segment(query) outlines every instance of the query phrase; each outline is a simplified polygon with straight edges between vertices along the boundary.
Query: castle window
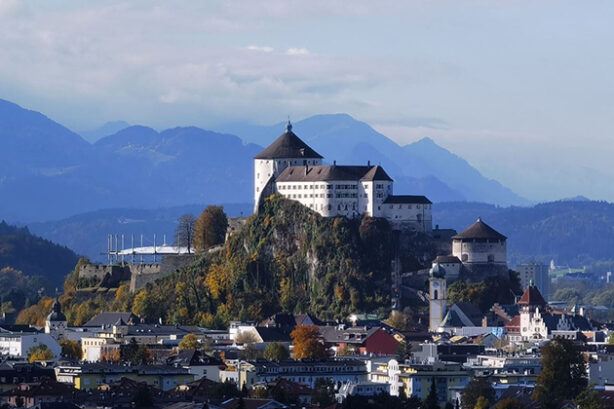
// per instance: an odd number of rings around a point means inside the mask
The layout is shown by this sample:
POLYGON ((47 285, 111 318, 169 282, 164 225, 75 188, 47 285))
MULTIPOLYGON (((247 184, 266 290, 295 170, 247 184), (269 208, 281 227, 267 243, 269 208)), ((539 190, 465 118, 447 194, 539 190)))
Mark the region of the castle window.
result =
POLYGON ((438 290, 434 290, 433 295, 434 295, 434 299, 437 300, 438 298, 438 290))
POLYGON ((260 174, 258 172, 257 174, 257 178, 259 179, 260 178, 260 174))
POLYGON ((341 204, 338 204, 338 210, 341 210, 341 204))
POLYGON ((331 208, 331 206, 329 203, 328 205, 328 209, 330 212, 331 208))
POLYGON ((490 263, 494 263, 495 259, 494 260, 494 256, 493 254, 489 254, 488 257, 488 262, 490 263))
POLYGON ((259 192, 259 187, 258 188, 257 186, 256 191, 259 192))
POLYGON ((463 262, 467 262, 468 260, 468 255, 466 254, 462 254, 461 259, 463 262))

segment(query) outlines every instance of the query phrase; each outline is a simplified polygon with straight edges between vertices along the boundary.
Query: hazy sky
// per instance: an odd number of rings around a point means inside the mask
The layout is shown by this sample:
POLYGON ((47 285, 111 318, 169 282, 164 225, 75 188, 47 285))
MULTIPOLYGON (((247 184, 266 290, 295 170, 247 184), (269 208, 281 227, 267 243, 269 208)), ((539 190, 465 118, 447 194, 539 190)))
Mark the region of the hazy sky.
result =
POLYGON ((161 127, 193 124, 214 129, 217 124, 239 120, 263 124, 277 123, 288 115, 296 119, 319 113, 344 112, 367 122, 402 145, 427 136, 465 158, 484 173, 531 199, 542 200, 584 194, 596 199, 614 200, 612 157, 614 153, 611 125, 614 114, 614 23, 614 1, 459 1, 286 0, 246 1, 47 1, 0 0, 0 97, 41 112, 74 129, 90 129, 112 119, 161 127))

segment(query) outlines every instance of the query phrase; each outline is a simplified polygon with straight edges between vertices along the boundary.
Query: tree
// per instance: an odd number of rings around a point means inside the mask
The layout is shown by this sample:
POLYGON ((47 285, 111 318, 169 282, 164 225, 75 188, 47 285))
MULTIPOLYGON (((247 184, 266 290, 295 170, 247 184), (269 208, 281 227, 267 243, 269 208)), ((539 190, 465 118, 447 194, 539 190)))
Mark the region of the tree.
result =
POLYGON ((392 310, 389 317, 384 323, 392 327, 402 331, 409 329, 409 317, 401 311, 392 310))
POLYGON ((323 358, 328 357, 328 352, 322 340, 317 326, 313 326, 299 325, 292 331, 290 335, 293 341, 294 351, 294 358, 296 359, 323 358))
POLYGON ((515 398, 504 398, 506 399, 501 399, 495 406, 494 404, 494 409, 524 409, 525 405, 519 400, 515 398))
POLYGON ((178 349, 181 350, 196 350, 200 349, 200 344, 198 339, 196 335, 194 334, 187 334, 178 345, 178 349))
POLYGON ((490 405, 489 400, 484 397, 485 396, 480 396, 477 401, 475 407, 474 405, 474 409, 488 409, 490 405))
POLYGON ((270 361, 282 361, 288 359, 290 354, 288 350, 285 346, 281 344, 276 342, 271 342, 273 343, 268 344, 264 350, 263 354, 264 358, 270 361))
POLYGON ((40 344, 32 347, 27 351, 28 362, 44 361, 50 360, 55 357, 51 350, 44 344, 40 344))
POLYGON ((313 391, 312 396, 312 403, 317 404, 321 407, 327 407, 334 403, 334 382, 330 379, 318 378, 315 382, 313 391))
POLYGON ((61 353, 64 357, 76 360, 81 360, 82 356, 82 349, 78 341, 63 339, 59 341, 59 345, 63 348, 61 353))
POLYGON ((474 409, 480 397, 484 398, 491 403, 495 398, 495 392, 492 386, 486 378, 474 377, 469 384, 465 387, 461 393, 461 409, 474 409))
POLYGON ((586 369, 585 363, 581 354, 571 341, 564 339, 554 339, 541 349, 542 358, 541 360, 542 370, 539 375, 533 392, 532 399, 539 402, 544 409, 559 408, 562 401, 575 398, 587 386, 586 369))
POLYGON ((183 214, 178 220, 178 224, 176 229, 175 240, 176 245, 181 246, 186 246, 189 253, 193 247, 193 239, 194 235, 195 219, 193 215, 189 214, 183 214))
POLYGON ((240 331, 235 338, 235 342, 239 344, 250 344, 257 343, 258 339, 254 332, 250 331, 240 331))
POLYGON ((583 391, 579 393, 574 402, 579 409, 605 409, 605 406, 602 402, 600 394, 594 388, 594 384, 589 384, 583 391))
POLYGON ((435 378, 431 378, 431 384, 430 389, 428 394, 424 400, 422 407, 422 409, 440 409, 440 407, 437 395, 435 378))
POLYGON ((222 206, 208 206, 195 221, 194 232, 194 248, 198 251, 203 251, 213 246, 224 243, 228 225, 228 220, 222 206))

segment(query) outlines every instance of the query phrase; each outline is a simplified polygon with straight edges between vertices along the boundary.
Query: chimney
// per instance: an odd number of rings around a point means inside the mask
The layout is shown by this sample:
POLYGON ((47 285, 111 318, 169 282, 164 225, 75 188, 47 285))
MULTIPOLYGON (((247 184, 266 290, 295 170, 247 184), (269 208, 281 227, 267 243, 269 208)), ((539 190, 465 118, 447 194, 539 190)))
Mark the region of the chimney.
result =
POLYGON ((333 166, 336 166, 336 160, 333 161, 333 166))
POLYGON ((371 167, 370 160, 368 160, 368 167, 371 167))

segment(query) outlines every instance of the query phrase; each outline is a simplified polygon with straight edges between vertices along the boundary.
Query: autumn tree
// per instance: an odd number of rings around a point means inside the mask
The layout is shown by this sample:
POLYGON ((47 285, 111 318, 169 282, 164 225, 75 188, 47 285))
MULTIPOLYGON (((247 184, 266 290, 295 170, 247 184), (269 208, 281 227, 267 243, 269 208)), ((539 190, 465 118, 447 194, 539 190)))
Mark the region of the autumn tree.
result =
POLYGON ((193 247, 194 229, 196 220, 192 214, 183 214, 178 220, 178 224, 176 230, 175 237, 175 241, 176 245, 180 246, 184 246, 188 248, 189 253, 193 247))
POLYGON ((461 391, 461 409, 474 409, 480 397, 485 398, 488 402, 493 402, 495 398, 495 392, 491 384, 486 378, 474 377, 466 387, 461 391))
POLYGON ((290 335, 293 341, 294 353, 294 358, 297 359, 324 358, 328 356, 328 352, 323 342, 317 326, 313 326, 299 325, 292 331, 290 335))
POLYGON ((582 355, 571 341, 564 339, 554 339, 541 348, 542 359, 541 360, 542 370, 539 375, 533 392, 532 399, 540 403, 543 409, 558 408, 563 400, 574 399, 587 386, 586 367, 582 355))
POLYGON ((62 356, 68 358, 76 360, 81 360, 82 356, 82 349, 79 342, 73 340, 63 339, 59 341, 59 344, 62 348, 62 353, 61 351, 62 356))
POLYGON ((43 344, 39 344, 39 345, 31 347, 27 352, 28 362, 44 361, 54 359, 54 355, 47 345, 43 344))
POLYGON ((226 233, 228 225, 228 220, 222 206, 208 206, 196 220, 194 228, 194 248, 198 251, 203 251, 213 246, 224 243, 226 233))
POLYGON ((505 398, 500 400, 499 400, 496 405, 494 405, 493 409, 524 409, 525 405, 519 400, 515 398, 505 398))
POLYGON ((200 344, 198 339, 196 335, 194 334, 188 334, 183 337, 182 341, 178 344, 178 349, 181 350, 196 350, 200 348, 200 344))
POLYGON ((288 350, 285 346, 277 342, 273 342, 268 344, 263 353, 264 358, 270 361, 282 361, 288 359, 290 354, 288 350))

